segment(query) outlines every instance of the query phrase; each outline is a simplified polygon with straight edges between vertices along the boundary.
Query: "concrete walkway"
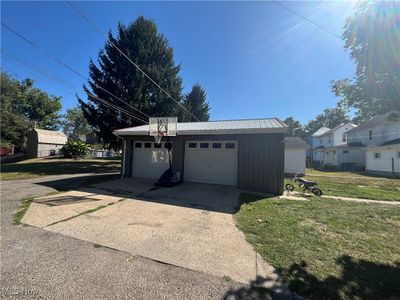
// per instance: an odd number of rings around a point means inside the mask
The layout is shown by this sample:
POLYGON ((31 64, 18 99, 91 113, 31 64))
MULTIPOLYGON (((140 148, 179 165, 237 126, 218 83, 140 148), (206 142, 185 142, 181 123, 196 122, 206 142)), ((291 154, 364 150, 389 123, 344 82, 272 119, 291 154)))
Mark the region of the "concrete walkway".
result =
MULTIPOLYGON (((65 204, 65 213, 60 213, 61 207, 57 208, 59 215, 66 219, 56 223, 52 217, 45 222, 31 219, 38 212, 39 218, 47 219, 39 214, 55 212, 55 208, 38 209, 39 202, 31 207, 29 214, 22 222, 41 227, 47 230, 127 252, 135 256, 141 256, 165 263, 214 275, 223 276, 244 284, 252 284, 262 280, 262 285, 276 292, 287 294, 287 290, 281 282, 273 267, 265 262, 245 239, 244 235, 236 228, 232 213, 236 209, 240 191, 232 188, 210 185, 186 183, 170 189, 154 189, 152 182, 141 181, 133 179, 122 179, 98 185, 95 198, 113 202, 115 204, 91 213, 81 214, 71 218, 72 211, 79 212, 95 204, 91 201, 78 204, 65 204), (76 205, 75 210, 67 209, 68 205, 76 205), (120 198, 126 199, 121 203, 120 198), (105 195, 108 200, 102 199, 105 195)), ((62 193, 59 197, 67 198, 62 193)))
MULTIPOLYGON (((320 197, 327 199, 332 199, 339 200, 356 202, 363 203, 374 204, 395 205, 400 205, 400 201, 393 200, 393 201, 376 200, 359 198, 355 198, 338 196, 323 195, 320 197)), ((307 198, 313 195, 307 194, 306 193, 304 197, 302 193, 296 191, 290 192, 285 191, 283 195, 278 197, 281 199, 299 200, 303 201, 308 200, 307 198)))

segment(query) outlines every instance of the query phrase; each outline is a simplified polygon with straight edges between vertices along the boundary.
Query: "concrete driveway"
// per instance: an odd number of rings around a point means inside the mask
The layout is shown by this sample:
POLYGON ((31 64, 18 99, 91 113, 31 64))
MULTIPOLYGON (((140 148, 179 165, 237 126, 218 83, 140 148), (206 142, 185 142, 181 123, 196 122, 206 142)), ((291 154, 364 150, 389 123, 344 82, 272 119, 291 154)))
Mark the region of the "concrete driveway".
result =
MULTIPOLYGON (((165 263, 231 279, 240 283, 253 284, 261 278, 264 285, 277 291, 285 291, 276 274, 274 269, 263 260, 246 241, 244 236, 235 226, 233 215, 238 205, 239 190, 228 187, 201 184, 187 183, 171 188, 154 189, 153 181, 134 179, 121 179, 96 185, 96 202, 106 196, 107 206, 90 213, 80 213, 75 217, 69 216, 64 220, 61 212, 59 220, 55 222, 52 216, 51 223, 39 225, 45 229, 101 245, 165 263)), ((23 222, 38 226, 38 222, 31 221, 37 208, 45 204, 38 204, 32 207, 23 222)), ((48 214, 60 213, 60 205, 46 208, 48 214)), ((89 206, 91 201, 86 202, 89 206)), ((79 191, 85 193, 90 191, 79 191)))

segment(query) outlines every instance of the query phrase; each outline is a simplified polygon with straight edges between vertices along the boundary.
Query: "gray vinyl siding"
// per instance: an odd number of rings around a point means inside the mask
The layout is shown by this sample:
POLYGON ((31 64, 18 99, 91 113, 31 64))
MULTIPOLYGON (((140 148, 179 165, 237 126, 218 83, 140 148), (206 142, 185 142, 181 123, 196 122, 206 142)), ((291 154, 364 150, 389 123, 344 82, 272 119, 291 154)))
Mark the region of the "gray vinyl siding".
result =
MULTIPOLYGON (((234 140, 238 141, 238 178, 237 187, 246 190, 276 194, 283 194, 284 181, 284 134, 280 133, 270 133, 266 134, 251 134, 229 135, 189 135, 170 137, 170 139, 173 143, 172 159, 174 172, 181 172, 181 178, 184 180, 185 142, 189 140, 234 140)), ((125 156, 125 177, 132 177, 133 141, 154 141, 154 138, 147 136, 133 136, 127 138, 127 144, 125 156)))

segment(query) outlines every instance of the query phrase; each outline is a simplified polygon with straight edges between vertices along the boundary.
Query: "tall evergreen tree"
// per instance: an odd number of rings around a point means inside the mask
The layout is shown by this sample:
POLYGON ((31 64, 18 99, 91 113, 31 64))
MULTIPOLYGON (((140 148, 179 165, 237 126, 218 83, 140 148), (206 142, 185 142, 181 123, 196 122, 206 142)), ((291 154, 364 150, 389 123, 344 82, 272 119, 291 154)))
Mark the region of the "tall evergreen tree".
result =
POLYGON ((183 114, 182 117, 183 120, 191 122, 200 121, 208 121, 210 116, 210 107, 206 100, 206 93, 204 89, 197 83, 192 87, 192 89, 189 93, 185 95, 184 104, 188 111, 192 112, 193 116, 187 114, 183 114), (197 121, 195 117, 197 117, 197 121))
MULTIPOLYGON (((175 64, 173 56, 173 50, 164 36, 158 32, 157 27, 154 21, 140 17, 127 26, 120 23, 117 29, 118 33, 116 37, 110 32, 103 50, 99 52, 97 66, 91 59, 89 66, 90 79, 89 84, 90 89, 84 85, 86 91, 90 90, 98 97, 114 105, 118 106, 143 119, 147 118, 104 91, 103 88, 124 100, 137 109, 151 116, 177 116, 179 109, 178 105, 166 95, 123 56, 113 45, 114 44, 176 100, 181 101, 182 80, 179 76, 180 66, 175 64)), ((122 127, 143 125, 143 122, 122 115, 118 116, 118 111, 108 107, 96 99, 88 98, 88 103, 78 98, 85 116, 89 123, 94 127, 99 138, 113 147, 118 147, 118 141, 111 131, 122 127)))

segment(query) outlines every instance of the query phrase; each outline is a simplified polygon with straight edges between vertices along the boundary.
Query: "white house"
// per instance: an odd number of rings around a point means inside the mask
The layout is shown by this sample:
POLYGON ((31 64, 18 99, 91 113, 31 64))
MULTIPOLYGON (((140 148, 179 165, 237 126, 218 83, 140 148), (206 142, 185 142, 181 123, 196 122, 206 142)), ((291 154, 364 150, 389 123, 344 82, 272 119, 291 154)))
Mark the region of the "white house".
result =
POLYGON ((321 149, 324 148, 324 144, 323 146, 324 141, 321 137, 324 133, 330 130, 330 128, 326 127, 321 127, 321 128, 316 131, 316 132, 312 134, 308 141, 310 142, 311 147, 308 151, 308 155, 313 163, 314 166, 317 167, 323 162, 323 152, 322 152, 317 149, 321 149))
POLYGON ((311 146, 305 142, 305 141, 298 137, 286 137, 284 141, 285 145, 284 158, 284 164, 285 174, 294 174, 298 173, 305 174, 306 162, 306 150, 311 146))
POLYGON ((360 143, 348 143, 347 136, 348 131, 356 127, 356 125, 349 123, 342 123, 334 128, 326 130, 326 127, 323 127, 313 134, 312 138, 313 142, 313 147, 312 151, 313 155, 313 165, 317 167, 320 166, 331 165, 346 170, 350 169, 363 168, 365 165, 365 151, 360 143))
POLYGON ((357 143, 366 146, 366 171, 372 173, 377 173, 385 175, 400 175, 400 112, 390 112, 376 117, 359 125, 358 127, 353 129, 348 132, 348 143, 357 143))

